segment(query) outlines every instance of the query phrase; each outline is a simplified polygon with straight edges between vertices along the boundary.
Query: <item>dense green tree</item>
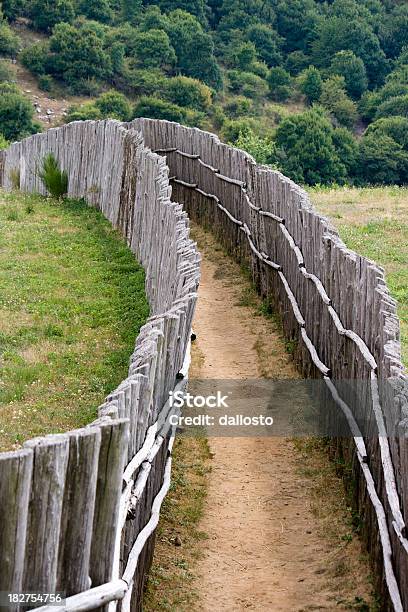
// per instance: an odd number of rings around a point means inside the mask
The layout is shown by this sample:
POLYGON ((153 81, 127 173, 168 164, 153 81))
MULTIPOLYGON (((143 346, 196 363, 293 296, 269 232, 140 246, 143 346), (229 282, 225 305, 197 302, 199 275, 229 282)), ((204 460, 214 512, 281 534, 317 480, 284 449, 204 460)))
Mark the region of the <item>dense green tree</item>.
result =
POLYGON ((330 71, 334 74, 344 77, 346 90, 349 96, 356 100, 360 98, 367 89, 368 85, 368 80, 364 62, 351 51, 341 51, 336 53, 331 62, 330 71))
POLYGON ((389 57, 396 58, 401 52, 404 46, 408 46, 408 7, 406 3, 400 5, 396 5, 383 21, 380 30, 380 38, 382 42, 382 47, 389 57))
POLYGON ((109 0, 78 0, 78 12, 88 18, 88 19, 98 21, 102 23, 110 23, 113 18, 113 12, 110 5, 109 0))
POLYGON ((147 5, 153 4, 158 6, 162 10, 166 12, 173 11, 179 9, 187 12, 195 16, 204 25, 206 25, 207 19, 207 9, 205 0, 148 0, 144 3, 147 5))
POLYGON ((291 96, 292 92, 292 80, 290 75, 284 68, 280 67, 276 67, 271 69, 267 79, 270 91, 270 95, 272 99, 281 102, 285 101, 291 96))
POLYGON ((303 71, 299 78, 299 87, 301 92, 305 95, 307 100, 309 104, 314 104, 312 103, 318 102, 322 94, 323 81, 320 73, 318 69, 313 66, 311 66, 304 71, 303 71))
POLYGON ((9 141, 15 141, 20 139, 37 131, 37 127, 33 121, 34 109, 30 101, 23 96, 14 84, 2 83, 0 86, 0 123, 2 135, 9 141))
POLYGON ((305 69, 310 65, 310 58, 302 51, 298 50, 288 54, 286 58, 285 67, 288 72, 292 75, 297 75, 305 69))
POLYGON ((255 45, 251 42, 243 42, 233 49, 232 58, 234 67, 235 67, 243 71, 250 71, 254 65, 257 59, 257 53, 255 45))
POLYGON ((364 181, 374 184, 401 184, 406 182, 408 174, 408 153, 392 138, 384 133, 367 133, 362 139, 360 144, 359 161, 358 169, 360 178, 364 181))
POLYGON ((281 64, 282 60, 281 47, 283 41, 276 31, 269 26, 261 23, 257 23, 249 27, 246 34, 250 42, 252 42, 255 46, 258 57, 265 62, 267 66, 272 67, 281 64))
POLYGON ((12 21, 24 15, 27 7, 27 0, 2 0, 1 4, 4 15, 8 19, 12 21))
POLYGON ((49 52, 49 44, 45 41, 34 43, 34 44, 23 49, 19 56, 21 63, 34 74, 39 75, 45 74, 46 70, 46 65, 49 52))
POLYGON ((96 107, 104 118, 112 118, 124 121, 130 120, 131 116, 131 107, 129 102, 123 94, 114 90, 111 90, 100 95, 94 103, 96 107))
POLYGON ((122 17, 124 21, 130 24, 135 24, 139 19, 142 12, 143 4, 143 0, 121 0, 121 9, 122 17))
POLYGON ((306 112, 286 118, 278 127, 276 133, 276 143, 280 150, 280 164, 284 172, 288 174, 294 180, 301 183, 314 184, 318 183, 329 184, 334 182, 341 183, 345 181, 347 176, 346 169, 337 152, 333 140, 333 128, 330 122, 321 109, 314 107, 306 112))
POLYGON ((384 134, 392 138, 407 151, 408 149, 408 117, 392 116, 393 117, 382 118, 377 120, 368 127, 365 134, 367 135, 372 134, 384 134))
POLYGON ((15 56, 19 48, 20 44, 20 40, 18 36, 14 34, 10 28, 5 21, 0 21, 0 54, 7 56, 15 56))
POLYGON ((71 85, 84 80, 94 79, 105 79, 111 76, 112 70, 112 64, 110 56, 104 47, 103 29, 98 29, 95 24, 82 21, 78 21, 73 25, 62 23, 57 25, 50 40, 50 55, 47 61, 47 71, 71 85))
POLYGON ((257 75, 252 73, 237 71, 239 70, 232 70, 227 72, 229 90, 234 93, 243 95, 254 100, 259 100, 266 96, 268 92, 268 85, 266 81, 257 75))
POLYGON ((176 61, 176 56, 175 51, 170 42, 169 36, 164 30, 152 30, 145 32, 137 32, 133 41, 132 56, 136 59, 139 66, 146 69, 165 67, 170 67, 174 65, 176 61))
POLYGON ((141 97, 136 104, 133 113, 133 118, 142 117, 146 117, 156 119, 164 119, 181 123, 185 122, 186 116, 186 110, 172 103, 153 97, 141 97))
POLYGON ((342 163, 345 167, 348 178, 351 179, 356 175, 359 155, 359 148, 357 140, 349 130, 345 128, 334 128, 332 136, 332 140, 338 156, 342 163))
POLYGON ((388 70, 388 63, 379 42, 378 38, 368 23, 357 20, 351 21, 343 17, 332 16, 323 18, 319 21, 316 33, 316 38, 312 44, 312 55, 313 63, 318 67, 329 67, 332 60, 337 53, 344 50, 352 50, 355 55, 363 60, 369 80, 372 85, 381 85, 388 70))
POLYGON ((167 29, 170 39, 172 45, 175 50, 177 58, 176 69, 184 75, 199 79, 215 89, 220 89, 222 86, 222 80, 220 70, 214 56, 214 44, 211 36, 204 31, 200 23, 195 17, 184 11, 176 10, 169 14, 167 29))
POLYGON ((183 76, 179 76, 167 80, 164 87, 164 95, 167 100, 181 107, 188 107, 200 111, 208 111, 212 102, 212 96, 210 88, 198 80, 183 76))
POLYGON ((277 6, 277 28, 278 32, 284 39, 284 48, 287 53, 298 50, 307 51, 312 40, 314 39, 318 15, 315 2, 312 0, 280 0, 277 6))
POLYGON ((31 0, 29 7, 29 15, 32 20, 34 28, 43 32, 51 32, 55 25, 61 22, 71 23, 75 16, 74 6, 72 0, 31 0))
POLYGON ((124 81, 122 89, 127 90, 134 95, 135 94, 139 96, 151 96, 155 94, 158 94, 164 90, 165 78, 164 74, 161 70, 157 69, 148 70, 135 68, 131 64, 124 68, 123 76, 124 81))
POLYGON ((345 79, 341 76, 336 75, 323 82, 320 100, 321 105, 329 111, 332 116, 340 125, 351 128, 355 123, 357 119, 357 109, 355 103, 347 97, 345 89, 345 79))
POLYGON ((399 116, 408 117, 408 94, 399 96, 393 97, 387 100, 380 105, 377 110, 376 114, 376 118, 387 117, 398 115, 399 116))

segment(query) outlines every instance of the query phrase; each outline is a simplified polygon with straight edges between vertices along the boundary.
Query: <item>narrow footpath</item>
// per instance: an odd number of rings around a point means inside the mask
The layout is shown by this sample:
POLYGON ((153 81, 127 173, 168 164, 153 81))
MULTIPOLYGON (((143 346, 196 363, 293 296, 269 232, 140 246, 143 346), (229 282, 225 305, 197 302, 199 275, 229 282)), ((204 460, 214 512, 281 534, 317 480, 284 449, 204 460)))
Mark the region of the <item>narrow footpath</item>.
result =
MULTIPOLYGON (((362 552, 360 541, 352 530, 341 485, 331 469, 326 467, 324 452, 312 449, 310 457, 292 441, 284 438, 248 438, 211 438, 209 442, 213 458, 205 509, 200 528, 209 538, 202 543, 203 553, 194 571, 198 593, 197 610, 217 612, 247 610, 264 612, 350 609, 376 610, 372 602, 368 563, 362 552), (324 466, 320 479, 319 462, 324 466)), ((259 303, 235 263, 223 253, 209 234, 195 227, 194 233, 203 256, 201 285, 194 327, 198 337, 194 350, 192 377, 213 379, 262 377, 298 379, 298 374, 282 339, 277 323, 259 313, 259 303)))

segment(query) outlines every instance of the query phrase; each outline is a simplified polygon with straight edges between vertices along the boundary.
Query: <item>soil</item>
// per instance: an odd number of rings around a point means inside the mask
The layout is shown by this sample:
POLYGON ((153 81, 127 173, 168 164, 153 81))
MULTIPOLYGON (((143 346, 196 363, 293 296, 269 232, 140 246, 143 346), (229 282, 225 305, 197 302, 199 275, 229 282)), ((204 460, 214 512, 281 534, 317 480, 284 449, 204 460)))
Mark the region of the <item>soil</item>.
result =
MULTIPOLYGON (((205 510, 199 528, 209 536, 202 546, 204 554, 194 570, 198 594, 197 610, 218 612, 249 610, 266 612, 347 609, 373 610, 368 564, 363 555, 359 539, 351 536, 347 543, 339 535, 345 531, 345 499, 339 479, 330 472, 330 478, 336 481, 331 489, 319 493, 310 477, 311 470, 304 470, 310 459, 304 459, 293 441, 282 438, 210 438, 209 443, 213 459, 205 510)), ((195 228, 194 232, 203 256, 202 277, 194 326, 197 335, 191 376, 198 378, 253 378, 267 376, 277 378, 299 378, 276 323, 263 316, 254 316, 254 305, 249 288, 245 294, 238 266, 225 256, 209 234, 195 228)), ((314 458, 312 474, 321 474, 314 458)), ((328 469, 323 458, 321 473, 328 469)))

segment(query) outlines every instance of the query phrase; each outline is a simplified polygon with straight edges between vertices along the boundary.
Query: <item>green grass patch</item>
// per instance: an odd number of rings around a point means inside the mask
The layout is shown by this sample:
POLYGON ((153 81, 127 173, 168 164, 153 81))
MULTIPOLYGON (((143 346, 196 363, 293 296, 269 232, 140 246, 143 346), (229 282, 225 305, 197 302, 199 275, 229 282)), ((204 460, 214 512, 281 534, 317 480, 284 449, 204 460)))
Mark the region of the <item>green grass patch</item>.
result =
POLYGON ((349 248, 380 264, 385 269, 387 283, 392 295, 398 302, 398 313, 401 323, 401 338, 403 362, 408 367, 408 190, 400 187, 358 189, 354 188, 318 189, 311 190, 311 197, 317 208, 331 219, 345 243, 349 248))
POLYGON ((108 394, 127 375, 129 359, 139 330, 150 313, 144 290, 144 272, 125 243, 100 212, 81 201, 59 201, 20 193, 8 194, 0 192, 0 450, 12 449, 33 436, 65 431, 86 425, 97 416, 97 408, 108 394))

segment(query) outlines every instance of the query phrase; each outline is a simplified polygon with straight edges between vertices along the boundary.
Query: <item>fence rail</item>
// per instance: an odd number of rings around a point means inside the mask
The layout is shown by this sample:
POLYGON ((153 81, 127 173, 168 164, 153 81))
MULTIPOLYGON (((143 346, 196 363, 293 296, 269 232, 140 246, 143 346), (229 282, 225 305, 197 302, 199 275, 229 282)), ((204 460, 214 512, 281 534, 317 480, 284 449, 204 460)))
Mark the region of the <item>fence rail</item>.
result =
POLYGON ((139 334, 127 378, 99 409, 99 421, 84 430, 27 443, 23 451, 0 455, 0 516, 7 516, 5 531, 0 536, 0 547, 14 551, 12 559, 0 559, 0 591, 30 584, 68 591, 66 610, 88 610, 109 605, 128 611, 141 609, 143 578, 150 565, 160 507, 169 484, 174 433, 169 425, 169 391, 175 387, 180 369, 186 375, 192 319, 199 277, 199 257, 188 235, 188 216, 211 229, 238 261, 250 266, 257 289, 282 315, 285 334, 297 344, 296 354, 306 376, 324 380, 321 394, 322 418, 333 425, 343 419, 349 426, 350 438, 333 440, 333 452, 349 462, 356 484, 356 506, 362 516, 364 533, 380 579, 379 585, 387 609, 401 611, 408 608, 408 384, 400 358, 399 327, 395 302, 389 295, 382 268, 346 248, 329 222, 314 211, 305 192, 281 174, 258 164, 247 154, 221 143, 215 135, 164 121, 141 119, 122 125, 115 121, 77 123, 30 138, 0 154, 0 182, 9 189, 11 170, 19 170, 23 191, 43 191, 35 168, 46 153, 53 151, 70 176, 69 195, 84 198, 101 211, 126 238, 129 245, 146 270, 146 290, 153 314, 139 334), (44 507, 40 488, 45 481, 51 492, 44 507), (28 560, 27 545, 37 552, 28 560), (184 207, 171 200, 171 193, 184 207))

